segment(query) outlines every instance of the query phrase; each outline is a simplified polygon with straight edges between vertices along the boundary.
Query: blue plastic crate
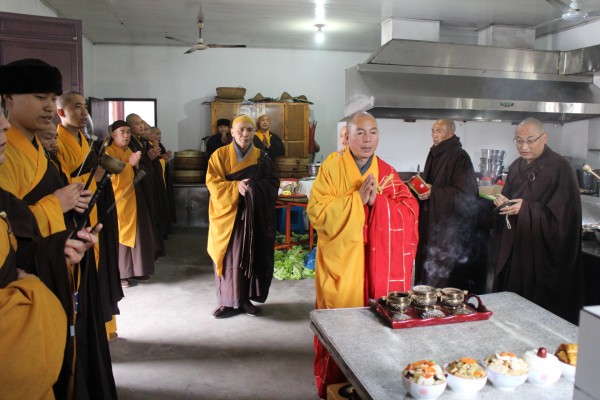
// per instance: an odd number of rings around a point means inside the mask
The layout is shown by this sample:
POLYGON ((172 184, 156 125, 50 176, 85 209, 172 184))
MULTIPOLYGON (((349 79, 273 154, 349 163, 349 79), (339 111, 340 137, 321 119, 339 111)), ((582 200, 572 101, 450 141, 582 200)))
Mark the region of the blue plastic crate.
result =
MULTIPOLYGON (((292 206, 290 210, 290 231, 295 232, 303 235, 306 231, 304 220, 304 212, 305 208, 298 206, 292 206)), ((286 208, 277 209, 277 230, 281 233, 285 234, 286 229, 285 222, 285 216, 286 208)))

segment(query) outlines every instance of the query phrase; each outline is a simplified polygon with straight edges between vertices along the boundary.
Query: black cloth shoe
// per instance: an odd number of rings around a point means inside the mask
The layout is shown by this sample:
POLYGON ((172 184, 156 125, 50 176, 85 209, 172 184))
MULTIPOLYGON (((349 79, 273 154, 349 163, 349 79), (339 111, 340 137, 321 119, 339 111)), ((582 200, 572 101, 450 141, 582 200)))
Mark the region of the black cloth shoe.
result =
POLYGON ((229 317, 229 316, 233 315, 233 308, 231 307, 222 306, 213 311, 212 316, 217 319, 229 317))
POLYGON ((261 315, 261 309, 253 305, 252 303, 248 301, 240 306, 240 308, 246 315, 253 316, 253 317, 261 315))

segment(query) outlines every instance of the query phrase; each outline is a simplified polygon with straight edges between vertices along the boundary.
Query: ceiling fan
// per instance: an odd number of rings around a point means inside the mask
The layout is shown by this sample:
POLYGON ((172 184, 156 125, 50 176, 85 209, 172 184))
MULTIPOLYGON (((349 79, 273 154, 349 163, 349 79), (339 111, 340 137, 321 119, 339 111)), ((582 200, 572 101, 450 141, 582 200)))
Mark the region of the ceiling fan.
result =
POLYGON ((560 0, 547 0, 545 1, 562 12, 562 15, 558 18, 545 22, 535 26, 536 32, 536 36, 540 36, 577 25, 581 23, 587 19, 591 19, 596 17, 600 17, 600 10, 586 11, 582 10, 579 6, 579 2, 576 0, 566 3, 560 0))
POLYGON ((203 20, 199 18, 197 21, 199 36, 195 43, 188 42, 171 36, 164 36, 165 38, 189 45, 192 47, 183 54, 188 54, 198 50, 205 50, 209 48, 246 48, 246 45, 235 45, 213 44, 204 44, 202 36, 202 30, 204 26, 203 20))

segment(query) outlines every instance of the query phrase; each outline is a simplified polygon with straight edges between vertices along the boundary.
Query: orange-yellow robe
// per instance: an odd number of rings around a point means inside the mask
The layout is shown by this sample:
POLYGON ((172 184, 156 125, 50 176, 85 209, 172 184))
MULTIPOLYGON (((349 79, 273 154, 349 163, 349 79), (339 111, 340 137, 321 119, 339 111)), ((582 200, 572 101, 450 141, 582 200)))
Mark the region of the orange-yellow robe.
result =
MULTIPOLYGON (((89 177, 90 173, 82 173, 77 177, 72 176, 72 173, 76 175, 82 164, 91 156, 90 151, 90 147, 84 135, 80 132, 78 133, 81 144, 72 135, 69 131, 59 124, 57 127, 58 137, 58 152, 57 157, 68 178, 70 183, 79 182, 85 184, 89 177)), ((97 207, 93 208, 89 215, 91 227, 95 226, 98 221, 97 211, 97 207)), ((95 193, 97 188, 95 179, 92 179, 89 188, 92 193, 95 193)))
POLYGON ((372 290, 375 280, 379 281, 379 292, 382 285, 393 290, 408 290, 412 283, 412 270, 418 237, 418 205, 416 200, 400 180, 396 172, 375 156, 368 170, 362 176, 350 151, 346 151, 339 157, 331 157, 322 165, 313 185, 307 209, 308 216, 320 236, 316 256, 316 274, 315 279, 317 308, 364 307, 367 301, 366 294, 372 290), (380 203, 384 213, 390 213, 389 220, 395 219, 400 227, 390 227, 372 212, 376 207, 365 207, 358 191, 363 181, 369 174, 373 174, 379 184, 387 188, 383 194, 378 194, 376 204, 380 203), (387 265, 381 265, 382 260, 375 261, 376 249, 372 248, 380 235, 389 235, 391 243, 389 247, 401 250, 399 259, 394 263, 383 260, 387 265), (389 228, 368 238, 373 228, 372 221, 389 228), (380 172, 380 165, 389 170, 384 174, 380 172))
MULTIPOLYGON (((62 364, 65 349, 67 318, 59 299, 36 277, 28 277, 13 281, 4 287, 0 286, 0 398, 8 400, 35 399, 54 399, 53 384, 57 381, 62 364)), ((13 248, 16 248, 16 241, 12 234, 8 234, 9 228, 5 220, 0 218, 0 270, 4 268, 16 268, 13 248)))
MULTIPOLYGON (((42 147, 38 142, 38 149, 16 127, 12 126, 6 133, 8 141, 5 154, 5 161, 0 167, 0 187, 14 195, 19 199, 23 199, 40 182, 47 170, 49 162, 42 147)), ((51 234, 66 230, 62 209, 57 197, 51 193, 34 204, 29 206, 36 218, 40 232, 45 237, 51 234)))
POLYGON ((233 229, 235 219, 238 209, 239 195, 239 181, 227 181, 225 176, 242 170, 257 163, 261 153, 259 149, 254 147, 249 150, 250 154, 238 163, 233 143, 227 146, 219 149, 210 158, 206 176, 206 185, 211 195, 209 205, 209 217, 210 221, 207 250, 215 265, 217 276, 222 276, 223 262, 233 229))
POLYGON ((129 163, 129 158, 132 154, 131 149, 127 148, 124 149, 113 144, 106 149, 106 154, 125 163, 125 167, 121 173, 111 175, 111 181, 116 202, 119 236, 119 243, 132 249, 135 245, 135 241, 137 233, 137 214, 136 195, 135 190, 132 184, 135 177, 134 169, 129 163))

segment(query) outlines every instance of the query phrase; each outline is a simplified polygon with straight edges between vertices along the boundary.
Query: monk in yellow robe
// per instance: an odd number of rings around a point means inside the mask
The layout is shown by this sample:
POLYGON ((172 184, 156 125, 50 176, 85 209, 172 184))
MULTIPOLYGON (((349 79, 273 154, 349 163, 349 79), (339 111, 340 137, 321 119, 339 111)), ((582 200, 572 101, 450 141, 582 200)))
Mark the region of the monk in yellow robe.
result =
MULTIPOLYGON (((0 187, 26 203, 35 216, 38 228, 44 238, 60 234, 58 238, 65 239, 74 234, 64 229, 75 227, 75 218, 87 209, 92 191, 83 190, 83 183, 66 184, 60 173, 36 138, 36 133, 47 130, 56 112, 56 99, 62 92, 62 77, 58 69, 38 59, 23 59, 0 66, 0 92, 11 126, 6 133, 7 139, 5 161, 0 167, 0 187)), ((104 324, 97 323, 100 319, 98 288, 95 265, 87 267, 93 263, 82 262, 62 268, 49 263, 32 263, 27 265, 25 270, 38 276, 59 299, 67 316, 67 325, 64 333, 67 337, 61 372, 54 388, 55 396, 62 399, 85 398, 92 393, 105 393, 109 397, 117 397, 104 324)), ((79 236, 82 232, 87 234, 92 228, 77 233, 77 237, 90 244, 90 235, 79 236)), ((93 232, 101 230, 100 224, 93 232)))
MULTIPOLYGON (((104 171, 98 164, 99 160, 98 154, 91 146, 94 137, 91 132, 83 133, 87 126, 89 115, 85 98, 79 93, 70 91, 64 93, 57 98, 57 112, 61 121, 54 131, 57 137, 55 156, 68 178, 70 183, 76 182, 85 183, 90 182, 89 187, 91 191, 96 192, 96 181, 100 181, 104 171), (94 177, 90 180, 90 174, 98 166, 94 177)), ((118 338, 115 314, 119 314, 118 303, 123 297, 123 290, 120 284, 120 278, 118 266, 118 230, 116 213, 107 213, 107 208, 114 204, 115 200, 111 185, 105 185, 101 192, 95 207, 91 211, 89 215, 89 225, 95 226, 98 222, 102 223, 103 229, 99 233, 99 242, 95 249, 95 259, 98 272, 98 281, 101 293, 103 317, 105 322, 109 341, 118 338)), ((53 145, 51 141, 47 144, 51 149, 53 145)))
POLYGON ((65 230, 68 222, 72 220, 73 215, 65 214, 72 210, 81 213, 86 210, 92 191, 83 191, 83 185, 74 183, 66 186, 53 164, 49 162, 43 148, 36 139, 35 133, 48 128, 56 111, 55 100, 62 92, 62 78, 58 69, 47 64, 40 60, 26 60, 17 61, 0 67, 2 93, 2 99, 8 113, 11 126, 6 133, 8 139, 5 163, 0 166, 0 187, 13 194, 27 203, 36 217, 40 231, 44 236, 65 230))
POLYGON ((250 300, 263 303, 267 299, 274 268, 275 212, 275 203, 279 186, 279 182, 273 162, 267 155, 252 144, 255 127, 254 119, 242 114, 233 121, 231 133, 233 138, 232 143, 216 150, 210 158, 206 176, 206 184, 210 193, 208 251, 214 263, 218 308, 211 314, 216 318, 223 318, 233 315, 236 309, 252 316, 258 316, 262 311, 252 304, 250 300))
MULTIPOLYGON (((125 167, 122 172, 111 176, 112 187, 117 200, 116 204, 118 223, 119 251, 119 268, 122 287, 129 287, 129 279, 145 276, 154 273, 154 242, 153 237, 149 236, 153 231, 146 202, 139 186, 134 184, 136 174, 142 173, 135 170, 141 159, 141 151, 134 152, 128 147, 131 136, 130 128, 125 121, 117 120, 111 126, 112 144, 106 149, 106 154, 125 163, 125 167)), ((141 179, 150 179, 147 175, 141 179)))
MULTIPOLYGON (((22 269, 39 270, 44 268, 67 272, 68 265, 77 264, 91 244, 66 238, 69 232, 58 233, 42 239, 37 226, 36 219, 25 203, 0 188, 0 353, 2 357, 0 364, 0 397, 7 400, 34 399, 54 399, 53 386, 59 377, 65 351, 67 318, 63 306, 58 298, 37 276, 27 273, 22 269)), ((3 112, 0 115, 0 165, 5 159, 6 138, 5 133, 9 126, 3 112)))
MULTIPOLYGON (((308 216, 318 233, 319 241, 316 254, 316 305, 317 309, 330 308, 362 307, 367 305, 368 299, 381 297, 392 291, 408 291, 412 285, 412 269, 418 241, 418 204, 393 168, 375 155, 379 139, 377 123, 374 117, 367 113, 361 112, 352 116, 347 122, 348 150, 341 155, 329 159, 322 165, 313 185, 307 209, 308 216)), ((344 377, 320 342, 315 337, 315 375, 319 395, 325 399, 327 385, 346 381, 344 377)))

